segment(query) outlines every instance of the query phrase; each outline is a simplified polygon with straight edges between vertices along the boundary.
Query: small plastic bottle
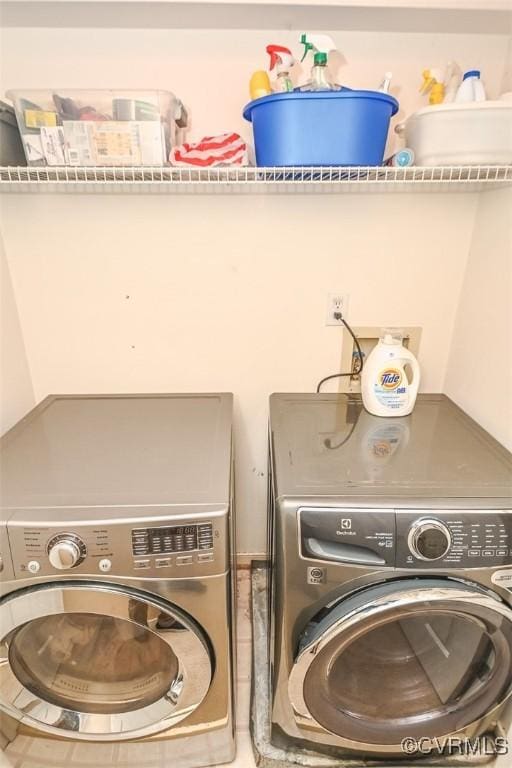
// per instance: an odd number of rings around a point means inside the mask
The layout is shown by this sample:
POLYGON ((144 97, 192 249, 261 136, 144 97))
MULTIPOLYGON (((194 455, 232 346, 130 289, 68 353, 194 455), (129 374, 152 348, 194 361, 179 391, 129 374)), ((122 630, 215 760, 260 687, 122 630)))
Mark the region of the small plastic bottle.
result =
POLYGON ((456 103, 477 101, 478 102, 487 100, 484 86, 480 78, 480 70, 471 70, 464 73, 462 82, 457 91, 455 98, 456 103))
POLYGON ((250 80, 249 88, 251 99, 257 99, 268 95, 272 93, 272 91, 269 77, 266 71, 262 70, 258 70, 253 73, 250 80))

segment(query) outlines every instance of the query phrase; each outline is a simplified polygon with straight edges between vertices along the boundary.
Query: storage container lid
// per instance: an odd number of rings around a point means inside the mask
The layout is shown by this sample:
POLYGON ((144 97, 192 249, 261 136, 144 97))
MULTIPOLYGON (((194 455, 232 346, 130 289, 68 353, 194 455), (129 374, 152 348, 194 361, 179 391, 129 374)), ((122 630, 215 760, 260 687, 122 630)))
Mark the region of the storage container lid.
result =
POLYGON ((246 105, 243 111, 243 115, 246 120, 252 121, 252 111, 256 108, 265 104, 283 100, 287 101, 296 100, 355 99, 379 101, 383 101, 391 105, 392 109, 392 115, 396 114, 399 108, 399 102, 392 96, 378 91, 345 89, 338 91, 297 91, 278 93, 267 95, 253 101, 246 105))

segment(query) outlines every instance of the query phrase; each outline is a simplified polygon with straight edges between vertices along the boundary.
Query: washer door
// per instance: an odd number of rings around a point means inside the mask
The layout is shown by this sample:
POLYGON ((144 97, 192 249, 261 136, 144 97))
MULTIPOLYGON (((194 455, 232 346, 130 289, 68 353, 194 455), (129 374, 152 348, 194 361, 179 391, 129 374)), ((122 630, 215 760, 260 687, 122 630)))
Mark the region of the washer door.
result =
POLYGON ((289 693, 298 721, 306 728, 337 736, 336 743, 354 749, 368 748, 374 751, 399 752, 403 738, 442 738, 458 732, 479 720, 512 694, 512 610, 501 600, 483 588, 445 579, 407 579, 368 588, 338 603, 309 625, 302 637, 289 682, 289 693))
POLYGON ((14 594, 0 603, 0 707, 18 720, 50 733, 77 739, 109 740, 138 737, 169 728, 193 712, 205 697, 211 683, 213 663, 204 634, 182 611, 157 598, 121 586, 79 582, 31 588, 14 594))

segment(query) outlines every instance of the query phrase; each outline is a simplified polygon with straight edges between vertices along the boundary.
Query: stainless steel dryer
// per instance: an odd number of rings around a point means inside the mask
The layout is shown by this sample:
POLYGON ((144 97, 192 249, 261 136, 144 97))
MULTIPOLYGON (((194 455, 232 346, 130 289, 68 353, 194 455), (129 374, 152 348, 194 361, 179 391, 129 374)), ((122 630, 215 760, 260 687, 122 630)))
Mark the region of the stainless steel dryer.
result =
POLYGON ((174 766, 182 768, 229 761, 234 757, 233 689, 233 595, 232 396, 228 394, 188 395, 52 396, 45 400, 7 434, 2 442, 2 524, 0 528, 3 566, 0 607, 0 707, 3 713, 2 736, 13 759, 28 741, 41 766, 47 753, 50 768, 60 763, 57 756, 67 749, 65 764, 174 766))
POLYGON ((405 755, 402 740, 438 740, 441 747, 449 736, 470 737, 509 726, 512 685, 512 456, 443 395, 420 395, 414 412, 409 417, 388 419, 371 416, 363 408, 358 395, 272 395, 270 407, 271 491, 271 548, 274 571, 271 591, 272 739, 278 745, 298 744, 376 756, 405 755))

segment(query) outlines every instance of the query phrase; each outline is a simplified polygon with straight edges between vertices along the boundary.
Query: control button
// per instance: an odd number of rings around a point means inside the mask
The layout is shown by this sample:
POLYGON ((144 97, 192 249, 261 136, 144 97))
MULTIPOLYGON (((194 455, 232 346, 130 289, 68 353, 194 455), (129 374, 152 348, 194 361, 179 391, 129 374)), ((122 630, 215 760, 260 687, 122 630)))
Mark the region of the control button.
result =
POLYGON ((145 569, 150 567, 150 560, 138 560, 134 561, 134 569, 145 569))
POLYGON ((214 558, 213 553, 201 553, 197 555, 197 561, 200 562, 212 562, 214 558))
POLYGON ((500 549, 496 551, 496 555, 500 557, 506 557, 508 554, 508 550, 506 549, 500 549))
POLYGON ((27 568, 30 572, 34 574, 38 573, 41 567, 40 563, 35 560, 33 560, 28 563, 27 568))
POLYGON ((99 569, 103 572, 107 572, 111 570, 112 565, 111 561, 107 558, 104 558, 99 561, 98 565, 99 569))
POLYGON ((191 556, 180 556, 176 558, 176 563, 178 566, 192 564, 193 562, 193 557, 191 556))
POLYGON ((480 556, 480 550, 471 549, 473 550, 468 550, 468 556, 473 557, 480 556))
POLYGON ((487 549, 488 550, 483 550, 482 555, 484 557, 491 557, 495 556, 495 550, 491 550, 487 549))
POLYGON ((156 559, 155 563, 157 568, 167 567, 171 567, 172 566, 172 562, 170 558, 163 558, 161 559, 156 559))

